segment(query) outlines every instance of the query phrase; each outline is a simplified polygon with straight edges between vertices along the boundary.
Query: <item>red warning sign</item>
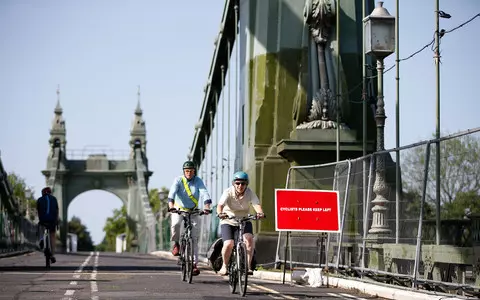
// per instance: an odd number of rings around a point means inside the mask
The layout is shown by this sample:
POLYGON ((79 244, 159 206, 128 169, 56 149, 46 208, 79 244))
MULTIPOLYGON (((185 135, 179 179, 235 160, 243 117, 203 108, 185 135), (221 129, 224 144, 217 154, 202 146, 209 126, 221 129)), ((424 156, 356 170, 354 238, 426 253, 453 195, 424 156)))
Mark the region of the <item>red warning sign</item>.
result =
POLYGON ((313 190, 293 189, 275 189, 275 222, 277 231, 302 231, 325 232, 340 232, 340 220, 339 197, 338 191, 313 190))

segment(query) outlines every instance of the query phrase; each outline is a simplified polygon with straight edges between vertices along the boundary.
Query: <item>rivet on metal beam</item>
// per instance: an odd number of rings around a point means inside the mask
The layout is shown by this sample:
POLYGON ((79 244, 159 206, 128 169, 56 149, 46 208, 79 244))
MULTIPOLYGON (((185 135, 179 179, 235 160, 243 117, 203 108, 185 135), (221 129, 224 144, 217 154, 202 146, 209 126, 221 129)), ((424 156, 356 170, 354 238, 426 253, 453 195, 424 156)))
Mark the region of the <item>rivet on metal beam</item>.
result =
POLYGON ((206 84, 204 88, 204 92, 206 92, 208 88, 211 84, 211 80, 209 79, 206 84))

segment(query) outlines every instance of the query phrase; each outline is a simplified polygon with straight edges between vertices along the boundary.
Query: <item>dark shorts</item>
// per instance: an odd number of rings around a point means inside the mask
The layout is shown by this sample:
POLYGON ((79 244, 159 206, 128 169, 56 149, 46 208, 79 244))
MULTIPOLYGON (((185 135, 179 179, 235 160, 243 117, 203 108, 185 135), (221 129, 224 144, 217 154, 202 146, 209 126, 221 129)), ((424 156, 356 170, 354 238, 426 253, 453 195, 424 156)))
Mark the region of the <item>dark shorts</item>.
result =
POLYGON ((56 230, 56 224, 53 222, 41 222, 38 224, 42 226, 42 228, 46 228, 51 232, 55 232, 56 230))
MULTIPOLYGON (((235 235, 237 235, 237 230, 238 226, 234 226, 227 224, 222 224, 221 227, 221 236, 223 241, 230 240, 234 240, 235 235)), ((244 234, 247 233, 253 234, 253 227, 251 222, 247 221, 246 223, 245 221, 244 234)))

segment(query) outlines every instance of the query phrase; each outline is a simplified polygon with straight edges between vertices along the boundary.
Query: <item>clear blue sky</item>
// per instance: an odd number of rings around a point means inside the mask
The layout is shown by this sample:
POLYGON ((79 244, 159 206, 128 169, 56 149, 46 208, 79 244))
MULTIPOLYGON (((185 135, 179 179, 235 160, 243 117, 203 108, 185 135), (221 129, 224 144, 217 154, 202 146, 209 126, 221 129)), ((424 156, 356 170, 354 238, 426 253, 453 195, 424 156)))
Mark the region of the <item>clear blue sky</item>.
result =
MULTIPOLYGON (((3 162, 6 168, 19 174, 38 192, 45 183, 40 171, 45 168, 49 134, 56 98, 55 89, 59 83, 67 130, 67 149, 81 149, 89 145, 105 145, 113 149, 128 149, 129 132, 137 99, 137 85, 141 86, 142 107, 147 126, 149 168, 155 172, 150 183, 151 188, 170 185, 174 176, 178 175, 193 138, 194 126, 198 119, 203 99, 203 88, 206 82, 214 47, 214 40, 218 32, 224 4, 223 0, 193 1, 62 1, 5 0, 0 3, 0 89, 0 119, 4 127, 0 133, 0 148, 3 162)), ((475 93, 479 80, 480 64, 476 55, 479 43, 475 38, 480 30, 480 18, 442 39, 442 130, 450 132, 479 126, 480 101, 475 93)), ((430 137, 435 127, 435 76, 432 52, 427 50, 401 64, 401 144, 406 144, 430 137)), ((400 57, 406 57, 430 41, 434 28, 434 0, 402 0, 400 15, 401 44, 400 57)), ((100 242, 104 234, 102 230, 106 217, 110 216, 113 209, 121 206, 120 200, 107 192, 92 191, 79 195, 69 207, 69 218, 73 215, 80 216, 91 232, 95 243, 100 242)), ((463 22, 480 11, 480 0, 442 0, 441 9, 451 14, 451 20, 441 20, 441 28, 449 29, 463 22)), ((394 147, 395 119, 394 112, 395 90, 395 70, 385 74, 386 128, 386 148, 394 147)), ((385 5, 392 15, 396 14, 393 0, 386 0, 385 5)), ((395 55, 386 59, 386 67, 393 65, 395 55)))

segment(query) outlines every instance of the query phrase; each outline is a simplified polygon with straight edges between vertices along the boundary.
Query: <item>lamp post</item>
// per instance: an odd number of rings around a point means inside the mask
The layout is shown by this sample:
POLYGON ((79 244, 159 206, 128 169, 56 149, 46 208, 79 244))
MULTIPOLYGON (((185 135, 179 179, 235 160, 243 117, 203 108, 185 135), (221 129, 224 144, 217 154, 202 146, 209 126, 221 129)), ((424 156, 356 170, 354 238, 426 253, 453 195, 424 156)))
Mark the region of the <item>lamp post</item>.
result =
MULTIPOLYGON (((376 150, 380 151, 384 150, 384 130, 386 117, 384 107, 383 84, 384 59, 395 51, 395 17, 390 15, 387 9, 383 8, 383 1, 378 1, 376 7, 369 16, 366 17, 363 21, 365 25, 365 47, 366 53, 374 56, 377 60, 377 76, 378 82, 377 101, 377 105, 375 117, 377 130, 377 145, 376 150)), ((386 183, 385 158, 385 154, 376 155, 376 176, 373 191, 376 196, 372 203, 373 220, 369 233, 371 234, 386 235, 391 233, 387 221, 387 206, 389 202, 387 198, 389 194, 388 187, 386 183)))
POLYGON ((440 238, 441 240, 440 231, 441 224, 440 217, 441 212, 440 208, 441 204, 440 195, 441 197, 440 188, 440 142, 438 141, 440 138, 440 48, 440 38, 444 35, 444 30, 440 31, 439 24, 439 18, 444 18, 448 19, 452 17, 449 14, 439 10, 439 0, 436 0, 435 19, 436 26, 435 37, 435 45, 434 56, 436 71, 436 136, 435 134, 437 140, 436 145, 436 165, 435 169, 436 183, 436 244, 440 246, 440 238))
POLYGON ((26 207, 26 211, 27 217, 28 219, 29 213, 29 203, 32 197, 32 191, 28 188, 27 188, 24 193, 25 194, 25 198, 26 204, 25 202, 26 207))
POLYGON ((162 250, 164 249, 163 240, 163 220, 164 216, 163 207, 163 202, 167 197, 167 193, 164 191, 160 191, 158 194, 160 202, 159 209, 159 214, 158 212, 159 220, 157 227, 158 226, 160 227, 159 244, 160 250, 162 250))

